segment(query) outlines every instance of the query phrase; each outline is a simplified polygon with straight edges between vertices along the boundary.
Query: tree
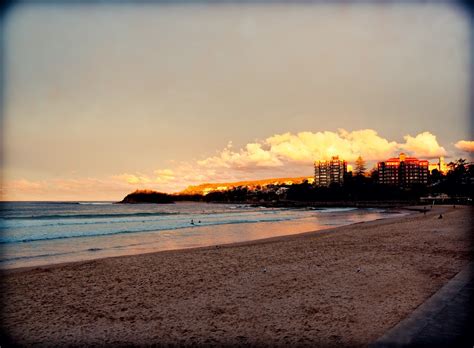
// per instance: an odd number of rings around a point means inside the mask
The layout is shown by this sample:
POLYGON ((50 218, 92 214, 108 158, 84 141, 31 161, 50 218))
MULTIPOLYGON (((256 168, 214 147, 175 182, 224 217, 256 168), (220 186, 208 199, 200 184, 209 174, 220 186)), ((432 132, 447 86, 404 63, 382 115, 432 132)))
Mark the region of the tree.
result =
POLYGON ((462 158, 448 164, 450 169, 446 175, 445 179, 440 187, 440 191, 448 194, 452 196, 465 196, 472 197, 474 193, 473 190, 473 186, 474 182, 472 177, 473 171, 470 167, 470 165, 466 160, 462 158))
POLYGON ((378 183, 379 177, 379 173, 377 169, 375 168, 373 168, 370 173, 371 182, 374 183, 378 183))
POLYGON ((431 184, 435 184, 435 185, 440 183, 443 179, 443 174, 437 169, 433 169, 431 172, 430 176, 430 180, 431 184))
POLYGON ((447 165, 451 168, 450 169, 447 176, 455 180, 453 181, 460 182, 464 180, 462 179, 465 179, 467 173, 468 165, 466 160, 461 158, 453 162, 451 162, 447 165))
POLYGON ((366 163, 360 155, 356 160, 355 165, 355 170, 356 176, 360 176, 359 177, 364 175, 366 170, 366 163))

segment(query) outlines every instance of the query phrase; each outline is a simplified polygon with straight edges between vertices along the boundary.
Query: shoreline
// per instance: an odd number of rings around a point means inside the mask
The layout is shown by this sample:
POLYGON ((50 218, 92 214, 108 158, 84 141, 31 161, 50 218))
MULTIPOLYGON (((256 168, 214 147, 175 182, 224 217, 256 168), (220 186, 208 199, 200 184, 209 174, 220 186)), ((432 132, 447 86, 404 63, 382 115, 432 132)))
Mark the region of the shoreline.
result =
POLYGON ((27 268, 2 270, 3 318, 4 331, 10 333, 10 340, 19 344, 62 345, 148 344, 219 345, 225 344, 284 345, 364 346, 373 341, 405 317, 458 272, 472 257, 471 237, 468 230, 471 222, 472 207, 438 207, 424 215, 414 212, 405 216, 371 221, 317 231, 209 247, 165 251, 27 268), (441 212, 444 219, 436 219, 441 212))
MULTIPOLYGON (((18 272, 55 267, 59 267, 67 265, 85 263, 97 261, 105 259, 112 259, 126 257, 130 257, 160 253, 192 251, 203 249, 212 249, 216 247, 223 248, 227 248, 237 246, 242 246, 275 241, 283 241, 286 239, 294 237, 302 237, 306 235, 314 235, 322 233, 330 233, 337 232, 338 229, 362 224, 368 224, 372 222, 376 222, 386 220, 391 220, 402 219, 411 215, 416 215, 417 212, 421 212, 424 210, 410 206, 408 207, 389 207, 383 212, 386 214, 391 214, 406 213, 406 215, 395 217, 380 218, 368 221, 356 222, 345 225, 304 232, 250 240, 237 242, 194 247, 175 249, 150 251, 136 254, 130 254, 111 256, 100 257, 89 259, 73 261, 69 261, 40 265, 24 266, 8 268, 0 268, 0 272, 4 272, 6 274, 14 272, 18 272)), ((368 207, 361 207, 362 210, 368 207)))

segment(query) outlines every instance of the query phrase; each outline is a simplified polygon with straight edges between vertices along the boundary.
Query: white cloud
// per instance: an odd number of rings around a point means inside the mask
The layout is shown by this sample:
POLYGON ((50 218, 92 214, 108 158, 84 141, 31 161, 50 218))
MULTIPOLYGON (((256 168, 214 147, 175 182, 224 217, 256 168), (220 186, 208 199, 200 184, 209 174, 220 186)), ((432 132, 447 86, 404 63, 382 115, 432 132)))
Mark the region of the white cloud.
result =
POLYGON ((416 156, 430 158, 434 158, 446 155, 446 151, 437 141, 436 136, 428 132, 424 132, 419 134, 414 137, 407 135, 404 138, 406 142, 399 147, 404 150, 410 153, 411 155, 416 156))
POLYGON ((437 141, 436 136, 428 132, 424 132, 414 136, 406 135, 404 144, 381 137, 374 129, 363 129, 350 132, 340 128, 337 132, 328 131, 320 132, 308 132, 275 134, 259 142, 248 143, 243 148, 234 150, 230 141, 222 151, 216 155, 193 162, 178 162, 173 169, 156 169, 152 176, 141 173, 124 173, 111 178, 134 187, 156 189, 170 192, 179 191, 189 185, 214 182, 225 182, 254 179, 268 177, 300 176, 311 175, 313 161, 319 159, 327 159, 335 155, 352 163, 360 155, 367 161, 379 161, 397 155, 401 152, 422 158, 431 158, 445 155, 446 151, 437 141))
MULTIPOLYGON (((352 163, 360 155, 369 162, 379 161, 397 155, 401 152, 422 158, 432 158, 446 155, 446 151, 438 142, 435 135, 428 132, 423 132, 414 136, 408 135, 404 137, 405 142, 401 143, 381 137, 374 129, 365 129, 348 132, 342 128, 337 131, 309 132, 275 134, 261 141, 249 143, 240 149, 234 150, 231 142, 216 155, 197 161, 174 163, 173 168, 157 169, 150 174, 137 173, 124 173, 100 179, 88 178, 41 181, 15 180, 5 183, 2 193, 4 197, 11 199, 36 196, 42 198, 46 194, 53 195, 59 199, 74 199, 74 197, 87 197, 120 199, 125 194, 135 189, 151 189, 168 192, 180 191, 189 185, 217 182, 227 182, 277 177, 300 176, 310 176, 313 171, 312 164, 314 160, 331 158, 334 154, 352 163)), ((464 151, 473 151, 473 141, 463 141, 456 142, 456 147, 464 151)))
POLYGON ((436 136, 428 132, 424 132, 413 137, 409 135, 404 137, 406 143, 398 143, 394 141, 390 141, 378 135, 376 131, 371 129, 366 129, 349 132, 341 128, 336 132, 327 131, 323 132, 301 132, 296 134, 286 133, 273 135, 258 143, 250 143, 238 151, 234 151, 228 146, 219 154, 197 162, 199 166, 218 168, 254 170, 261 168, 269 168, 282 167, 290 163, 309 164, 318 159, 327 159, 335 155, 348 161, 353 161, 360 155, 368 161, 375 161, 382 160, 395 155, 402 151, 414 156, 433 158, 446 155, 446 151, 437 141, 436 136))
POLYGON ((462 151, 466 152, 470 152, 470 153, 474 152, 474 141, 459 140, 455 145, 456 148, 462 151))
POLYGON ((280 135, 275 135, 266 139, 265 142, 270 145, 270 152, 277 154, 280 161, 301 162, 310 163, 317 159, 327 159, 332 156, 336 155, 349 161, 353 161, 361 154, 366 160, 377 160, 388 156, 397 151, 397 143, 388 141, 378 135, 376 131, 368 129, 350 132, 341 129, 336 132, 327 131, 314 133, 310 132, 302 132, 295 134, 287 133, 280 135))
POLYGON ((244 169, 250 167, 278 167, 282 165, 282 162, 271 152, 264 148, 264 144, 254 143, 249 143, 244 148, 237 152, 232 151, 230 146, 227 146, 219 155, 210 157, 206 159, 197 162, 198 165, 213 168, 220 167, 225 168, 244 169))
POLYGON ((132 174, 128 173, 123 173, 118 175, 112 176, 112 180, 113 179, 125 182, 131 185, 141 185, 160 184, 165 183, 171 181, 175 179, 175 174, 173 170, 169 169, 159 169, 154 171, 154 176, 151 176, 141 173, 132 174))

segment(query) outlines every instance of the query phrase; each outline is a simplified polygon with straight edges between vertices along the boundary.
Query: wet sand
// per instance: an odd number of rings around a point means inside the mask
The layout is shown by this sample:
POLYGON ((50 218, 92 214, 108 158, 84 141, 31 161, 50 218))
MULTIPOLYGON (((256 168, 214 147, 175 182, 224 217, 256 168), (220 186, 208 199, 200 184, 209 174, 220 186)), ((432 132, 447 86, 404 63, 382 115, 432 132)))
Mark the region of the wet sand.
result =
POLYGON ((417 213, 403 217, 356 224, 328 230, 224 246, 153 253, 42 267, 4 271, 2 275, 2 326, 12 342, 24 345, 38 344, 43 345, 181 344, 281 345, 360 346, 369 344, 409 314, 465 266, 472 256, 471 241, 472 207, 438 207, 427 214, 417 213), (441 211, 445 218, 437 219, 441 211))

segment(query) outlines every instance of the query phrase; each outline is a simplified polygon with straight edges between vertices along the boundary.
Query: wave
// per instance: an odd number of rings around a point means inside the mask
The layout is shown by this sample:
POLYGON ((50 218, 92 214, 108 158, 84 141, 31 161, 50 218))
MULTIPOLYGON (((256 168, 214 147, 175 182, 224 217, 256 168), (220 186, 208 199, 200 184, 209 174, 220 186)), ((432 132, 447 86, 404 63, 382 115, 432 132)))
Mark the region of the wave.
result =
POLYGON ((66 255, 73 254, 76 252, 65 252, 61 253, 51 253, 35 255, 27 256, 21 256, 6 258, 0 260, 0 263, 2 263, 20 260, 29 259, 33 259, 46 257, 57 256, 61 256, 66 255))
POLYGON ((343 212, 357 210, 360 208, 354 207, 341 207, 339 208, 324 208, 318 209, 318 212, 321 213, 331 213, 338 212, 336 213, 343 212))
MULTIPOLYGON (((72 219, 66 219, 67 223, 60 220, 56 222, 49 222, 49 220, 39 220, 42 221, 47 221, 40 223, 34 223, 35 220, 26 221, 26 224, 19 224, 16 221, 14 225, 8 224, 0 225, 0 230, 8 230, 18 228, 36 228, 43 227, 66 226, 105 225, 119 224, 130 223, 149 223, 161 221, 165 221, 162 219, 150 219, 147 217, 149 219, 140 221, 135 219, 117 219, 113 220, 99 219, 100 221, 95 220, 89 221, 85 219, 79 219, 84 221, 79 222, 67 221, 72 219), (29 224, 27 223, 33 221, 33 224, 29 224)), ((179 214, 166 214, 171 216, 179 214)), ((10 219, 9 223, 13 222, 10 219)), ((166 216, 165 214, 160 217, 166 216)))
POLYGON ((71 233, 53 236, 47 236, 43 235, 30 237, 5 239, 0 240, 0 244, 12 244, 45 241, 59 240, 64 239, 109 236, 123 234, 150 232, 156 232, 170 230, 174 230, 186 228, 196 228, 208 226, 231 224, 256 223, 267 222, 273 222, 293 220, 295 217, 280 217, 280 218, 245 220, 223 221, 217 221, 209 223, 202 223, 199 225, 194 225, 192 226, 188 224, 179 226, 167 226, 159 227, 155 226, 147 229, 132 229, 109 231, 92 231, 88 233, 80 232, 73 232, 71 233))
POLYGON ((6 258, 0 260, 0 263, 4 263, 14 261, 29 259, 35 259, 40 258, 61 256, 75 254, 80 253, 85 251, 88 252, 94 252, 104 250, 101 248, 87 248, 89 249, 75 251, 67 252, 49 253, 34 255, 25 256, 21 256, 6 258))
POLYGON ((176 215, 181 214, 178 212, 143 212, 139 213, 124 213, 102 214, 69 214, 41 215, 19 216, 2 217, 2 219, 7 220, 42 220, 65 219, 83 219, 106 218, 129 217, 142 217, 155 216, 172 215, 176 215))
POLYGON ((50 221, 43 223, 35 223, 33 227, 38 227, 80 225, 107 224, 135 222, 140 222, 133 218, 147 218, 146 222, 151 222, 156 220, 149 219, 155 217, 180 216, 190 216, 190 218, 202 216, 203 220, 207 216, 218 215, 216 216, 247 214, 262 214, 267 215, 280 213, 276 210, 264 211, 266 212, 239 211, 233 210, 235 211, 215 211, 202 213, 194 212, 153 212, 131 213, 103 214, 85 214, 67 215, 63 214, 55 215, 17 216, 0 217, 0 230, 5 230, 16 226, 10 225, 15 221, 23 221, 29 224, 24 227, 32 227, 29 222, 40 221, 50 221), (71 222, 72 219, 84 220, 80 222, 71 222), (124 220, 124 218, 132 218, 132 220, 124 220), (94 221, 94 219, 98 219, 103 221, 94 221), (64 222, 60 220, 65 220, 70 222, 64 222), (56 222, 50 222, 55 220, 59 220, 56 222), (111 219, 108 221, 104 221, 107 219, 111 219), (92 220, 90 221, 83 221, 85 220, 92 220))

